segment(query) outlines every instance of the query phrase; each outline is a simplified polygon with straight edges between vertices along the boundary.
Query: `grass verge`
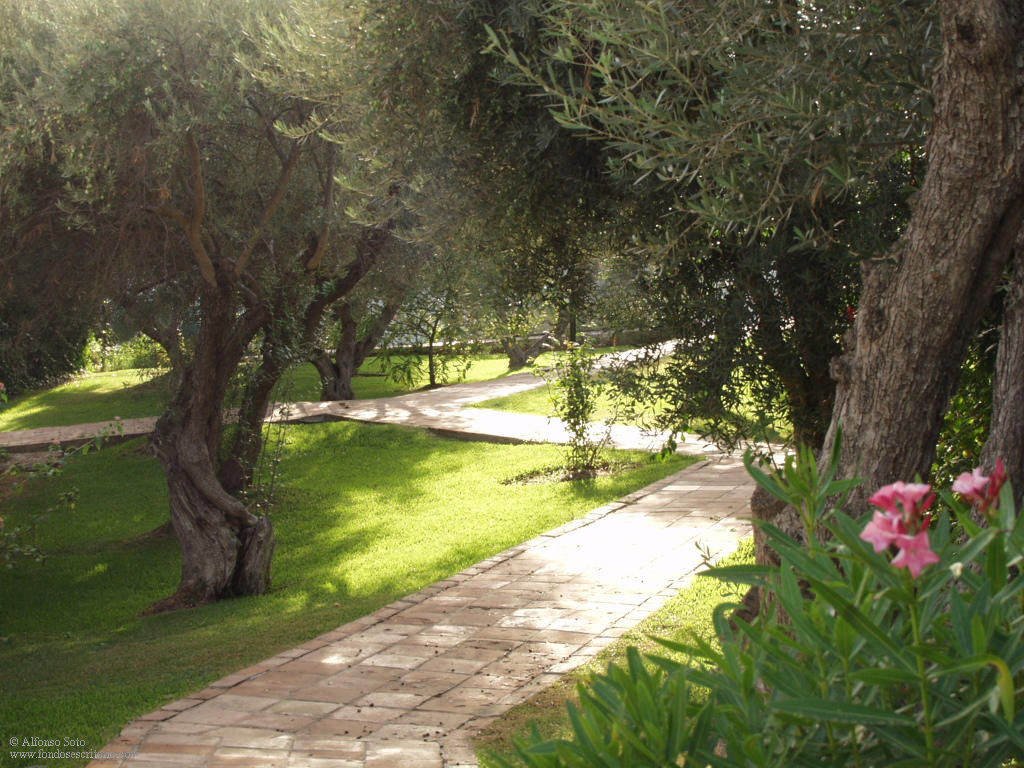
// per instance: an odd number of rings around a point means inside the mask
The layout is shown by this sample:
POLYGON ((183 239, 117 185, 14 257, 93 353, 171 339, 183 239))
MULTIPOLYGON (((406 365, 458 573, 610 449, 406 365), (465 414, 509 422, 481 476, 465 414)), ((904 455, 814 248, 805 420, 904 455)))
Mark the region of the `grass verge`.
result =
MULTIPOLYGON (((492 755, 499 753, 507 757, 513 755, 515 741, 528 739, 534 728, 546 739, 571 738, 572 730, 566 704, 578 702, 577 686, 588 682, 594 673, 605 671, 609 664, 625 665, 626 647, 636 646, 641 652, 685 660, 682 656, 659 645, 651 638, 658 637, 687 641, 695 634, 711 642, 715 641, 712 622, 713 611, 721 602, 737 601, 746 593, 746 587, 727 584, 698 576, 664 606, 595 657, 531 699, 511 709, 480 732, 474 743, 481 768, 496 768, 497 764, 492 755)), ((733 554, 723 559, 722 564, 753 562, 753 539, 746 539, 733 554)))
MULTIPOLYGON (((167 520, 166 486, 158 463, 141 450, 141 441, 125 443, 73 460, 59 478, 33 485, 0 510, 12 526, 47 508, 62 490, 77 486, 81 497, 76 511, 54 515, 40 528, 38 544, 50 557, 43 566, 26 561, 0 576, 0 730, 4 737, 76 738, 95 750, 111 740, 130 719, 205 686, 211 681, 305 641, 684 467, 686 460, 643 464, 633 472, 582 482, 508 487, 502 481, 558 462, 559 446, 506 445, 448 440, 409 428, 345 422, 284 427, 279 500, 272 513, 278 539, 273 591, 267 596, 231 600, 193 610, 140 618, 142 609, 175 590, 181 562, 175 538, 148 534, 167 520)), ((12 761, 6 749, 0 753, 0 766, 28 765, 12 761)))

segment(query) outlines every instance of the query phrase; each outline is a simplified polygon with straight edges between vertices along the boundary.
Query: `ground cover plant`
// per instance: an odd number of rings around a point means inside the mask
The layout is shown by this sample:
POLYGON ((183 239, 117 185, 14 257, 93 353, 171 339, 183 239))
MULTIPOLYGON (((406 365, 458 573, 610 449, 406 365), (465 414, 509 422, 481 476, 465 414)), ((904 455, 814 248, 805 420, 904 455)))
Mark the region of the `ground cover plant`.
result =
MULTIPOLYGON (((742 585, 706 579, 695 579, 660 609, 595 657, 528 701, 508 711, 481 732, 474 743, 482 768, 497 768, 496 755, 513 753, 516 741, 528 739, 535 734, 544 739, 564 739, 572 736, 572 724, 566 704, 579 702, 577 688, 612 664, 621 667, 627 665, 627 651, 631 647, 643 653, 667 653, 654 638, 662 637, 682 641, 696 634, 710 643, 716 643, 713 619, 716 608, 721 604, 740 599, 747 589, 742 585)), ((722 559, 720 566, 754 563, 753 539, 743 541, 734 553, 722 559)), ((668 650, 667 655, 687 663, 694 663, 691 656, 668 650)))
MULTIPOLYGON (((51 505, 58 493, 77 487, 80 499, 74 512, 53 515, 40 527, 38 544, 48 557, 44 566, 29 562, 0 575, 0 723, 13 724, 25 734, 71 735, 98 749, 132 718, 197 689, 215 679, 313 637, 684 466, 686 459, 644 463, 629 473, 578 483, 503 485, 509 477, 557 463, 558 446, 520 446, 446 440, 418 430, 390 426, 336 423, 282 427, 284 442, 277 503, 271 512, 279 538, 272 593, 262 597, 227 600, 196 609, 140 618, 138 613, 177 583, 180 554, 173 536, 152 532, 167 521, 167 492, 160 467, 137 439, 72 461, 59 479, 30 488, 2 513, 13 523, 51 505)), ((2 754, 0 765, 17 765, 2 754)))

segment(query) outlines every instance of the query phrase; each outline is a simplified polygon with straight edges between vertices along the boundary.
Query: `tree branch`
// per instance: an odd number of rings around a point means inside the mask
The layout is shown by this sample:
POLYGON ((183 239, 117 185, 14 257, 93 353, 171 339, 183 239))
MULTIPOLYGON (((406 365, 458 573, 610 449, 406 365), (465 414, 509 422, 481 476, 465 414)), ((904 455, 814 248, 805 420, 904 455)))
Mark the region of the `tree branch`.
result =
POLYGON ((258 223, 247 245, 235 264, 234 273, 237 278, 244 272, 264 229, 267 225, 279 206, 302 151, 298 142, 294 143, 280 175, 272 196, 265 207, 258 223))
POLYGON ((202 175, 200 151, 193 131, 188 131, 186 138, 186 149, 190 164, 190 174, 193 188, 192 215, 187 219, 182 215, 187 237, 201 274, 206 283, 215 289, 217 285, 215 269, 202 241, 201 226, 205 213, 205 187, 202 175))
POLYGON ((324 205, 324 213, 322 227, 317 239, 313 254, 306 263, 305 267, 306 271, 313 271, 321 265, 326 250, 330 235, 331 223, 334 204, 335 188, 334 178, 336 167, 336 151, 333 145, 328 147, 328 161, 326 175, 326 183, 324 205))

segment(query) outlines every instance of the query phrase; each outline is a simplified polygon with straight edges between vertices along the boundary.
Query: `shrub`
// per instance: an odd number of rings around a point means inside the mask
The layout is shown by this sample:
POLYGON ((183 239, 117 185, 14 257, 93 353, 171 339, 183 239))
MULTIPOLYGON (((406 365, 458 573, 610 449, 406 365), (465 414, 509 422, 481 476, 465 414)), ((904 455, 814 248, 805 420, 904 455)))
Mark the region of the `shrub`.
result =
POLYGON ((117 371, 129 369, 154 368, 171 368, 170 361, 165 351, 155 341, 144 335, 138 334, 122 342, 111 343, 95 335, 90 335, 83 356, 83 366, 90 371, 117 371))
POLYGON ((592 372, 596 355, 584 345, 568 344, 565 352, 558 357, 549 381, 553 388, 553 402, 555 414, 564 423, 569 435, 565 466, 568 473, 575 477, 593 475, 600 463, 601 452, 608 441, 608 433, 596 434, 592 424, 598 405, 598 400, 605 388, 605 383, 594 377, 592 372))
POLYGON ((708 575, 763 587, 771 607, 747 623, 723 604, 714 616, 721 649, 695 636, 689 644, 663 643, 703 663, 695 668, 654 656, 655 672, 649 672, 634 653, 626 670, 612 669, 595 679, 572 714, 574 739, 520 744, 517 755, 532 768, 599 766, 902 766, 963 766, 997 768, 1024 759, 1024 576, 1024 530, 1011 490, 999 474, 964 473, 953 486, 959 497, 941 494, 947 511, 933 515, 930 485, 897 483, 879 490, 871 499, 879 510, 865 523, 827 505, 854 483, 833 480, 838 451, 821 474, 808 451, 775 475, 765 475, 747 460, 748 470, 764 488, 802 510, 809 544, 803 545, 773 526, 759 523, 781 561, 781 566, 749 565, 713 569, 708 575), (966 535, 953 537, 951 519, 956 518, 966 535), (988 524, 973 523, 969 503, 988 524), (703 687, 707 698, 693 694, 703 687))

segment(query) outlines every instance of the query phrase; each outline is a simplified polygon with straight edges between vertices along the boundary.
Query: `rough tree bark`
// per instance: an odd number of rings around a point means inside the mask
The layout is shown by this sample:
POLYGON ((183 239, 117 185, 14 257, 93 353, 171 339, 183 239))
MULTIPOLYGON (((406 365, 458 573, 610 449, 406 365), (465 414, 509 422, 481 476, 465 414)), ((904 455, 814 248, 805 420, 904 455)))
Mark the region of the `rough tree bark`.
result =
POLYGON ((546 334, 533 338, 528 337, 522 338, 510 336, 502 337, 500 341, 503 351, 509 358, 508 370, 512 371, 521 369, 530 363, 543 351, 555 345, 546 334))
POLYGON ((994 469, 997 459, 1002 458, 1009 478, 1019 500, 1024 492, 1024 231, 1021 231, 1016 242, 1012 274, 1004 301, 1004 311, 1000 334, 993 386, 992 417, 989 436, 983 450, 982 463, 990 471, 994 469))
POLYGON ((287 352, 287 342, 278 338, 277 329, 272 326, 264 327, 264 338, 261 350, 261 362, 245 386, 238 414, 237 429, 228 454, 218 470, 218 480, 227 492, 234 494, 243 490, 251 484, 255 467, 263 446, 262 428, 266 417, 273 389, 290 364, 291 359, 287 352))
POLYGON ((892 263, 865 265, 862 296, 847 352, 833 362, 832 373, 837 382, 836 402, 822 455, 827 457, 841 425, 844 447, 840 474, 865 478, 851 502, 851 511, 865 510, 867 496, 884 483, 928 475, 945 410, 954 391, 966 347, 1008 261, 1024 214, 1024 119, 1021 96, 1024 85, 1024 5, 1008 0, 942 0, 940 7, 944 51, 934 81, 935 112, 927 149, 928 171, 907 228, 893 254, 892 263))
POLYGON ((218 481, 214 467, 221 434, 223 402, 228 383, 258 325, 254 316, 239 324, 234 317, 233 291, 224 279, 217 287, 205 286, 202 298, 203 320, 192 364, 187 369, 174 400, 158 421, 151 440, 168 480, 171 522, 182 549, 181 583, 176 593, 150 607, 150 613, 198 605, 234 595, 261 594, 269 588, 274 539, 270 518, 253 516, 238 499, 231 496, 218 481))
POLYGON ((263 232, 281 203, 301 153, 298 143, 282 162, 282 167, 274 189, 250 237, 232 260, 216 252, 212 259, 203 230, 206 214, 206 196, 200 147, 194 133, 186 134, 185 149, 189 170, 191 198, 188 214, 165 205, 156 212, 181 224, 200 277, 200 330, 193 358, 170 405, 158 421, 151 440, 168 480, 171 523, 182 549, 181 583, 175 594, 149 607, 149 613, 199 605, 230 596, 262 594, 269 589, 271 562, 275 543, 271 519, 250 514, 242 503, 227 492, 217 478, 217 457, 221 439, 224 399, 229 381, 251 340, 269 318, 266 305, 259 301, 242 309, 240 281, 263 232))

